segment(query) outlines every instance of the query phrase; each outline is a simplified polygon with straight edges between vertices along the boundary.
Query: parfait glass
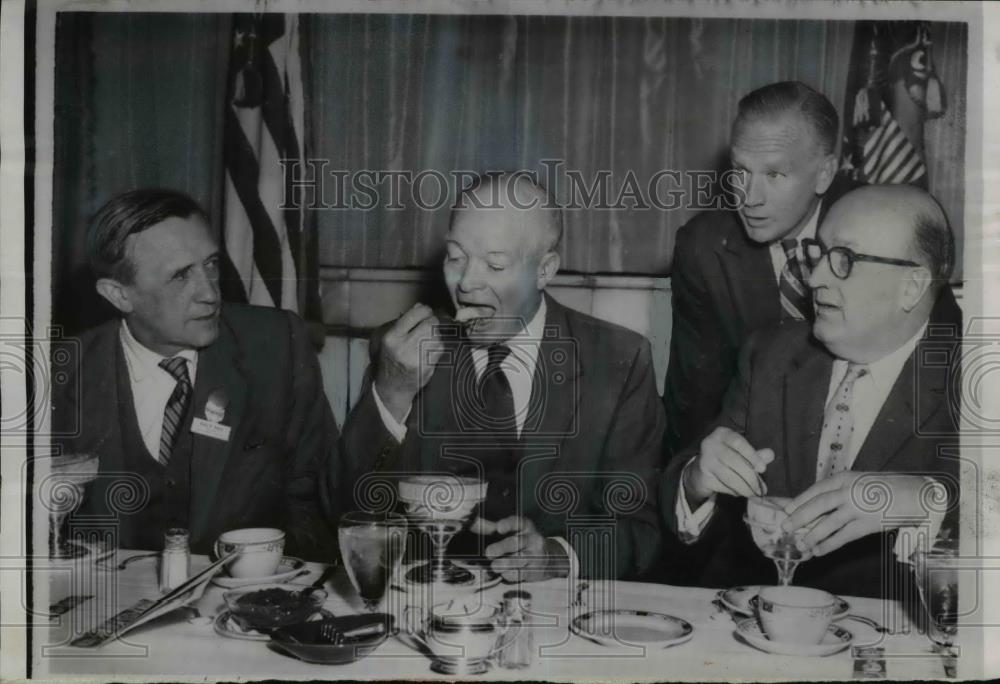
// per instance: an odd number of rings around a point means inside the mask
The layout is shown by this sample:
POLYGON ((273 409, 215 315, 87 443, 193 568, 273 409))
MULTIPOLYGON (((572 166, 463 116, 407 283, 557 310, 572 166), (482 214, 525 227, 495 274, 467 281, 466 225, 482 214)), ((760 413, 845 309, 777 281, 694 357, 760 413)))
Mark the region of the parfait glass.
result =
POLYGON ((399 514, 356 511, 344 514, 339 521, 338 532, 340 552, 350 580, 362 599, 366 609, 370 612, 376 611, 382 600, 402 557, 406 540, 406 519, 399 514))
POLYGON ((39 499, 48 512, 49 526, 49 555, 51 560, 64 560, 84 557, 90 552, 86 547, 66 539, 63 530, 66 519, 79 506, 83 499, 84 485, 96 479, 99 469, 99 459, 96 454, 77 453, 56 455, 50 459, 50 474, 39 484, 39 499))
POLYGON ((407 581, 418 584, 446 584, 452 586, 463 586, 473 584, 476 578, 472 572, 456 565, 445 558, 445 552, 448 544, 455 534, 467 526, 475 516, 480 504, 486 497, 487 483, 475 478, 447 474, 411 476, 399 482, 399 498, 411 523, 428 535, 432 545, 433 559, 429 562, 411 569, 407 574, 407 581))

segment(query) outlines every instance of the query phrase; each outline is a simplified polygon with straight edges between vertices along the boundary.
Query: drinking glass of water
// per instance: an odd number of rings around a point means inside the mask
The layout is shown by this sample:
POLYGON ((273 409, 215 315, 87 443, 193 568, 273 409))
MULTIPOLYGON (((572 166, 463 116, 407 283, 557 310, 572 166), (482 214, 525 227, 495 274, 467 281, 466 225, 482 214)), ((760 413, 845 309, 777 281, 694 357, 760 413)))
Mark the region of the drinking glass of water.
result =
POLYGON ((371 612, 376 611, 397 569, 404 552, 407 520, 399 514, 355 511, 347 513, 341 517, 338 531, 339 545, 343 562, 353 585, 361 597, 367 610, 371 612))

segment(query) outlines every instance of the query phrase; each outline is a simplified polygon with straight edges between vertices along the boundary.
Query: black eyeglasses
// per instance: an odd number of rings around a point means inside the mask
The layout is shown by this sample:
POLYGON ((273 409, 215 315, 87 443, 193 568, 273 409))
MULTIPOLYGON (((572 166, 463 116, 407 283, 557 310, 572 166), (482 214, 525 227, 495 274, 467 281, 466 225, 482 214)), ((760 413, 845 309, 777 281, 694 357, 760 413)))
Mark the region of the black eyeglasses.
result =
POLYGON ((910 267, 920 267, 918 263, 908 260, 889 258, 857 253, 848 247, 838 246, 827 249, 818 239, 804 238, 801 242, 804 254, 811 270, 815 270, 825 254, 832 272, 840 279, 847 279, 850 275, 855 262, 860 261, 910 267))

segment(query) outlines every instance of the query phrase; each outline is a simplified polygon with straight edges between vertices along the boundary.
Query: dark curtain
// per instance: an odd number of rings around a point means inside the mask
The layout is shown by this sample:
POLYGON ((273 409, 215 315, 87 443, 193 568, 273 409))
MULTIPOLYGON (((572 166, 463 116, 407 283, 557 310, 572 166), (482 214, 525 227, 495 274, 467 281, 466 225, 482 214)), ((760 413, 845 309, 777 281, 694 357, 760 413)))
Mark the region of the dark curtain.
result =
MULTIPOLYGON (((854 22, 553 17, 328 15, 313 18, 311 47, 313 108, 319 128, 314 148, 336 170, 471 170, 536 169, 544 179, 543 159, 555 159, 581 174, 588 187, 601 171, 610 173, 608 204, 613 204, 631 171, 643 192, 660 169, 715 171, 726 164, 726 141, 739 96, 758 86, 781 79, 801 79, 842 102, 854 22)), ((574 272, 668 273, 674 233, 696 209, 644 210, 625 200, 621 209, 567 211, 563 267, 574 272)), ((448 222, 448 206, 429 212, 410 204, 397 211, 329 210, 319 213, 322 264, 374 267, 421 266, 433 261, 448 222)), ((563 203, 571 199, 569 183, 556 175, 555 193, 563 203)), ((670 190, 692 190, 687 178, 680 186, 667 179, 660 186, 662 200, 670 190)))
MULTIPOLYGON (((614 203, 631 172, 642 192, 657 170, 712 171, 725 167, 728 131, 739 97, 753 88, 780 79, 801 79, 826 93, 836 105, 843 103, 854 22, 533 16, 311 15, 303 18, 307 103, 313 121, 306 141, 314 156, 328 160, 329 170, 441 171, 536 168, 544 178, 543 159, 561 160, 560 171, 575 170, 588 187, 602 172, 609 174, 608 203, 614 203)), ((159 185, 185 189, 217 215, 220 199, 221 118, 230 14, 64 13, 58 14, 56 52, 54 318, 73 330, 96 321, 97 298, 83 268, 82 232, 90 215, 113 194, 138 186, 159 185)), ((399 208, 317 210, 320 265, 356 267, 424 267, 433 265, 447 224, 450 201, 429 212, 405 200, 399 208)), ((668 274, 674 233, 697 209, 642 209, 626 198, 622 209, 567 211, 564 269, 588 273, 668 274)), ((965 32, 950 25, 934 25, 935 62, 950 99, 946 117, 928 123, 925 132, 931 191, 941 197, 961 238, 966 55, 965 32)), ((680 186, 661 178, 661 199, 674 189, 694 198, 690 181, 682 176, 680 186)), ((559 172, 553 190, 562 202, 571 199, 568 178, 559 172)))

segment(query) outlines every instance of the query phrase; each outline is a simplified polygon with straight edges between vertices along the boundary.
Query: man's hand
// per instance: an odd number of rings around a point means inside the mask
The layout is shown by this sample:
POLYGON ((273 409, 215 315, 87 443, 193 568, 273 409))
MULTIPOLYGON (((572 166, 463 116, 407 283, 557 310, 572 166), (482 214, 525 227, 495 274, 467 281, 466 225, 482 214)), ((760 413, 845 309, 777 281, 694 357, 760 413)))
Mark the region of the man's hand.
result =
POLYGON ((781 524, 786 533, 813 526, 803 533, 797 544, 801 551, 808 551, 817 556, 827 554, 850 542, 873 533, 914 524, 927 519, 924 490, 934 482, 922 476, 912 475, 845 471, 816 483, 785 506, 785 511, 790 516, 781 524), (872 487, 871 491, 865 492, 866 487, 872 487))
POLYGON ((402 315, 387 331, 382 341, 375 378, 376 389, 379 397, 385 406, 399 422, 403 421, 415 396, 428 382, 445 347, 432 329, 438 322, 431 309, 425 305, 418 303, 402 315))
POLYGON ((694 510, 714 493, 727 494, 741 497, 762 496, 766 494, 766 487, 760 476, 774 459, 774 451, 768 448, 757 450, 740 434, 726 427, 718 427, 702 441, 700 452, 685 470, 684 488, 690 507, 694 510))
POLYGON ((569 571, 569 560, 564 549, 557 541, 546 538, 539 534, 531 520, 518 516, 510 516, 494 523, 479 517, 470 528, 475 534, 486 535, 496 534, 509 536, 488 546, 485 550, 486 557, 491 560, 491 570, 510 582, 525 582, 540 581, 553 577, 566 576, 569 571))

